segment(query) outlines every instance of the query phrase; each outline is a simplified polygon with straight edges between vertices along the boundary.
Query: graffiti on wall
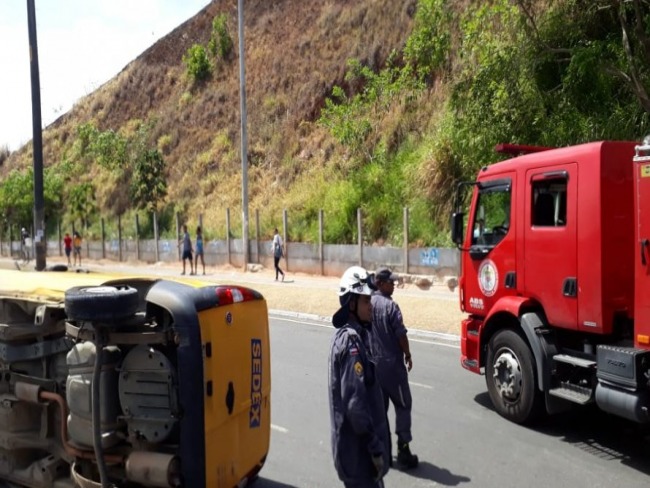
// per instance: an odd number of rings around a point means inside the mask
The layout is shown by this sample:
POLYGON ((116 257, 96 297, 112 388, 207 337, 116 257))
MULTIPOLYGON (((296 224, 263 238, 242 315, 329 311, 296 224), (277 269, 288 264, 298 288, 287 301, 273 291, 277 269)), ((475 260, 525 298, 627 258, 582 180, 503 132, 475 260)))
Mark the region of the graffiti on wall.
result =
POLYGON ((420 265, 425 266, 430 266, 434 267, 439 265, 439 248, 428 248, 420 251, 420 265))

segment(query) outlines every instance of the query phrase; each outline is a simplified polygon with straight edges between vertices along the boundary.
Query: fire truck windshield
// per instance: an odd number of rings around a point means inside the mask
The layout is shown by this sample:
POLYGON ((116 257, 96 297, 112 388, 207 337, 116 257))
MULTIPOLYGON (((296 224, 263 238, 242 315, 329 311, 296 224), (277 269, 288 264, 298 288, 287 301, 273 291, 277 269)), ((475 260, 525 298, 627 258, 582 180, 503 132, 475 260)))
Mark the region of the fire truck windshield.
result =
POLYGON ((500 242, 508 232, 510 220, 511 202, 511 196, 510 185, 500 185, 483 188, 479 188, 479 194, 476 206, 474 217, 472 241, 472 245, 478 245, 493 246, 500 242))

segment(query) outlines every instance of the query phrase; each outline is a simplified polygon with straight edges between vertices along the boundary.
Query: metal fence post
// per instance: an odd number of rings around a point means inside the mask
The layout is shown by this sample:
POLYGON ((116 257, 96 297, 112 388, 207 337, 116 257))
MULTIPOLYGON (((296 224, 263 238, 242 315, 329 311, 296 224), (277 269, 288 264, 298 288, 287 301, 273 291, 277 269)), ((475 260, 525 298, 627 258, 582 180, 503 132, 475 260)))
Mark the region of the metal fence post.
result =
POLYGON ((256 231, 255 229, 256 241, 256 263, 260 265, 260 238, 261 238, 259 213, 259 209, 255 209, 255 223, 256 231))
POLYGON ((403 251, 403 272, 408 274, 409 268, 409 258, 408 260, 409 252, 409 209, 406 207, 404 207, 403 212, 403 251))
POLYGON ((122 263, 122 234, 121 219, 121 215, 118 215, 118 261, 122 263))
POLYGON ((230 239, 230 209, 226 207, 226 238, 227 258, 227 262, 230 266, 231 262, 231 258, 230 239))
POLYGON ((159 262, 159 234, 157 217, 157 213, 155 210, 152 215, 153 220, 154 240, 154 258, 156 263, 159 262))
POLYGON ((61 224, 61 220, 57 218, 57 228, 58 240, 59 256, 63 256, 62 247, 62 239, 61 224))
POLYGON ((358 248, 359 266, 363 267, 363 236, 362 229, 363 231, 362 224, 362 213, 361 208, 357 208, 357 221, 358 243, 358 248))
POLYGON ((319 237, 319 256, 321 275, 324 275, 324 256, 323 235, 323 231, 324 221, 323 223, 324 214, 323 209, 319 209, 319 229, 318 233, 319 237))
POLYGON ((288 214, 287 209, 283 209, 283 240, 284 244, 285 262, 285 267, 288 272, 289 269, 289 263, 288 240, 288 214))
POLYGON ((88 228, 88 221, 85 217, 83 221, 85 238, 87 259, 91 259, 90 250, 90 242, 88 228))
MULTIPOLYGON (((178 212, 177 211, 175 215, 176 231, 176 238, 177 244, 180 240, 180 220, 178 212)), ((181 258, 181 247, 179 244, 177 247, 177 259, 180 260, 181 258)))
POLYGON ((101 235, 102 255, 102 259, 106 259, 106 255, 105 234, 105 225, 104 218, 101 218, 100 222, 101 226, 101 235))
POLYGON ((135 217, 135 233, 136 255, 136 261, 140 261, 140 250, 139 241, 140 229, 139 220, 139 216, 136 212, 135 217))

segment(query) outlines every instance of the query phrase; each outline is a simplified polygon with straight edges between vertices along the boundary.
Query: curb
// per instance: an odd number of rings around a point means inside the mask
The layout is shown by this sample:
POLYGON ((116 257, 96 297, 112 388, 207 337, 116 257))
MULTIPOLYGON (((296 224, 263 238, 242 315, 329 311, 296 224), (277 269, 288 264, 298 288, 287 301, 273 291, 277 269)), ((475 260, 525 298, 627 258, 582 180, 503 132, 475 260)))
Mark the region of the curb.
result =
POLYGON ((275 309, 269 309, 268 311, 269 315, 271 315, 283 318, 292 318, 302 320, 307 320, 322 323, 322 325, 331 325, 331 316, 323 316, 319 315, 300 312, 287 311, 275 309))
MULTIPOLYGON (((319 325, 326 326, 331 325, 331 317, 305 313, 279 310, 275 309, 269 309, 268 311, 269 315, 281 318, 290 318, 300 320, 305 320, 315 322, 319 325)), ((432 340, 458 346, 460 345, 460 338, 458 335, 429 331, 418 329, 408 328, 409 336, 432 340)))

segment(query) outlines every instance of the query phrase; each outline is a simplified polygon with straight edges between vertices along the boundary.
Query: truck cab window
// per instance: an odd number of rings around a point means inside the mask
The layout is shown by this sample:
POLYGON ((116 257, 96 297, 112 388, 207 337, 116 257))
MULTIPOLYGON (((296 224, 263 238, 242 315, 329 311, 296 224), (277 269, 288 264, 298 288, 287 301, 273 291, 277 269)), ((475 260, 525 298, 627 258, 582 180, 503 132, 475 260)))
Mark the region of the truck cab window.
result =
POLYGON ((472 245, 480 245, 493 246, 499 243, 504 237, 508 233, 510 220, 511 200, 510 185, 506 187, 490 188, 486 190, 479 190, 479 195, 474 218, 473 228, 472 245))
POLYGON ((566 225, 566 210, 567 188, 567 182, 566 178, 559 178, 559 179, 535 181, 532 184, 532 217, 531 222, 533 226, 550 227, 560 227, 566 225))

